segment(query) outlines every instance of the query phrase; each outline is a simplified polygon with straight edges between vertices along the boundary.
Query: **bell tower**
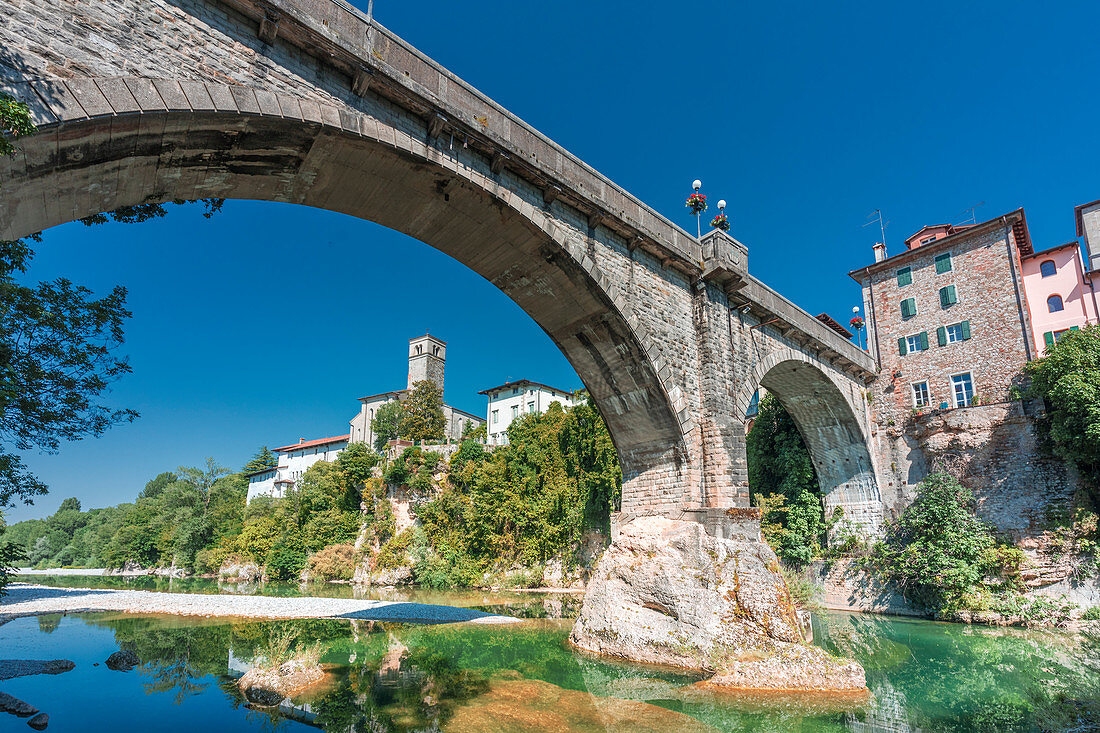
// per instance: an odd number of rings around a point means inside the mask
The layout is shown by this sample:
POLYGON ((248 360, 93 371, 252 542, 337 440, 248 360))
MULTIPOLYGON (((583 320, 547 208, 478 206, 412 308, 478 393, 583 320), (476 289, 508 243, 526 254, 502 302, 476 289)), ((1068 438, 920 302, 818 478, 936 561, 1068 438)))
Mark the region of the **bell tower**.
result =
POLYGON ((426 334, 426 335, 409 340, 409 363, 407 388, 411 390, 416 382, 425 380, 433 382, 443 391, 444 381, 446 342, 426 334))

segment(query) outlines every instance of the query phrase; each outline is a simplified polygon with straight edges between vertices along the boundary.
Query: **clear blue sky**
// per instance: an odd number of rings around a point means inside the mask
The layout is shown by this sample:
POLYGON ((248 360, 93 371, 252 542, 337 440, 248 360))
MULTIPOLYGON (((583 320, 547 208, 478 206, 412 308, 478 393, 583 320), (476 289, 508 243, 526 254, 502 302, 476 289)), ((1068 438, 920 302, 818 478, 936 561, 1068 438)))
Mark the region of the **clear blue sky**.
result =
MULTIPOLYGON (((1037 248, 1073 239, 1072 207, 1100 197, 1096 137, 1100 95, 1095 94, 1100 7, 1093 3, 683 3, 555 2, 406 3, 377 0, 375 14, 381 22, 686 229, 694 226, 682 203, 697 176, 711 200, 728 199, 734 235, 749 246, 750 271, 812 313, 827 311, 845 323, 861 296, 846 272, 869 262, 878 230, 860 225, 875 207, 886 211, 890 253, 923 224, 962 221, 966 208, 983 201, 979 221, 1025 205, 1037 248)), ((367 222, 288 205, 232 201, 211 221, 192 208, 143 225, 65 226, 47 231, 30 274, 35 280, 65 275, 100 292, 117 283, 128 286, 133 314, 125 347, 135 371, 116 385, 109 400, 141 411, 141 419, 97 439, 64 445, 60 454, 25 457, 52 490, 33 507, 10 510, 8 521, 47 515, 65 496, 78 496, 86 508, 131 500, 151 475, 210 457, 237 469, 257 447, 344 433, 362 395, 404 386, 406 340, 427 330, 449 342, 446 397, 453 405, 480 414, 485 404, 476 391, 511 378, 528 378, 572 388, 581 384, 569 365, 535 323, 480 277, 429 247, 367 222)))

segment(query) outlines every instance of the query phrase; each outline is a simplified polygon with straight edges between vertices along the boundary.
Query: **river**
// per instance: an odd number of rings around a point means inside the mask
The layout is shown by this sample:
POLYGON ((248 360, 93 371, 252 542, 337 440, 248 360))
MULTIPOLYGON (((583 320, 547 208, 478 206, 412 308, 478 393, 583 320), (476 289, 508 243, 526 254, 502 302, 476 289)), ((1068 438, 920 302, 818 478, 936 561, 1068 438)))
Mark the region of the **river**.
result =
MULTIPOLYGON (((831 651, 858 659, 866 668, 872 699, 850 710, 826 697, 717 695, 691 686, 698 677, 646 666, 614 663, 570 651, 565 643, 580 597, 556 594, 362 590, 336 585, 307 587, 269 585, 248 590, 272 594, 319 593, 467 606, 527 618, 526 623, 500 626, 462 624, 427 626, 344 620, 256 621, 103 614, 80 614, 16 619, 0 627, 0 658, 68 658, 77 668, 58 676, 23 677, 0 683, 1 689, 50 713, 49 731, 113 731, 132 729, 167 731, 287 730, 377 733, 384 731, 682 731, 1019 731, 1067 729, 1100 711, 1100 639, 1058 632, 972 627, 919 620, 828 612, 814 617, 816 643, 831 651), (248 709, 232 682, 247 670, 272 632, 289 628, 323 645, 326 683, 277 710, 248 709), (128 673, 109 670, 102 662, 119 647, 135 650, 143 665, 128 673)), ((143 588, 166 591, 226 592, 212 581, 147 578, 19 578, 53 585, 143 588)), ((28 729, 14 717, 0 715, 0 730, 28 729)))

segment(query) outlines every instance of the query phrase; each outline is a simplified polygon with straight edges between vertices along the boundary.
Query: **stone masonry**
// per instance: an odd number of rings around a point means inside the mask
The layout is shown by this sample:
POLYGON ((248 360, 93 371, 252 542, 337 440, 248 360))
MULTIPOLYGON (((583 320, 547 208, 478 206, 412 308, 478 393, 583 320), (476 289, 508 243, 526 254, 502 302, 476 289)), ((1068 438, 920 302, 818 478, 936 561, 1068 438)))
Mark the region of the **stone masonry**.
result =
POLYGON ((956 407, 950 376, 971 373, 976 403, 1007 403, 1029 357, 1030 334, 1021 309, 1022 290, 1019 266, 1019 248, 1031 249, 1025 230, 1016 226, 1024 215, 1018 211, 924 246, 920 246, 852 273, 863 288, 864 308, 869 317, 868 349, 880 362, 880 375, 870 389, 872 444, 880 469, 881 489, 888 513, 896 514, 909 502, 911 491, 932 467, 919 457, 922 447, 916 437, 902 429, 915 413, 956 407), (939 328, 964 322, 969 324, 969 339, 940 345, 938 335, 939 328), (928 349, 902 352, 898 340, 925 333, 928 349), (927 381, 930 404, 919 409, 914 401, 913 384, 927 381), (957 301, 944 306, 940 289, 953 285, 957 301), (951 269, 937 273, 935 257, 950 254, 951 269), (914 316, 903 315, 901 301, 911 298, 917 308, 914 316), (899 284, 898 271, 908 267, 911 283, 899 284))
POLYGON ((748 503, 743 416, 754 391, 762 384, 788 406, 808 443, 829 502, 874 529, 882 514, 864 389, 876 372, 869 356, 748 274, 746 247, 720 231, 697 240, 381 26, 337 0, 0 0, 0 89, 30 104, 39 132, 19 141, 19 155, 0 162, 0 237, 20 237, 88 215, 142 202, 217 197, 298 203, 370 219, 430 244, 485 276, 535 319, 567 356, 602 412, 616 444, 624 472, 623 513, 690 516, 748 503))

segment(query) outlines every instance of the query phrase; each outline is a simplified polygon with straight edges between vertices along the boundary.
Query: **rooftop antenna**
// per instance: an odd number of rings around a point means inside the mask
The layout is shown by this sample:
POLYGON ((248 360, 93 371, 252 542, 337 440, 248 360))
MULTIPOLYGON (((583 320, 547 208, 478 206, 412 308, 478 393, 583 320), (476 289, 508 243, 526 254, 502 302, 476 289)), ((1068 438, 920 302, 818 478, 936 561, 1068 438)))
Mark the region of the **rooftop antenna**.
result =
POLYGON ((880 226, 881 242, 884 246, 886 245, 885 230, 885 226, 891 223, 887 220, 884 220, 880 209, 875 209, 872 213, 867 216, 867 221, 860 227, 865 227, 877 222, 880 226))
POLYGON ((956 216, 959 216, 969 213, 967 217, 959 221, 959 225, 976 224, 976 209, 986 204, 982 201, 974 205, 966 208, 956 216))

